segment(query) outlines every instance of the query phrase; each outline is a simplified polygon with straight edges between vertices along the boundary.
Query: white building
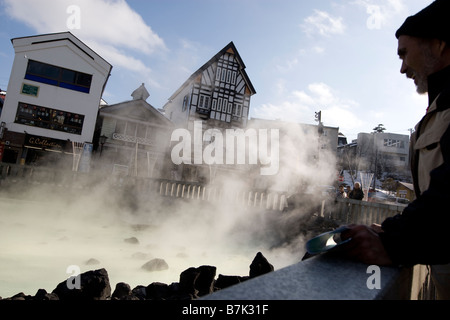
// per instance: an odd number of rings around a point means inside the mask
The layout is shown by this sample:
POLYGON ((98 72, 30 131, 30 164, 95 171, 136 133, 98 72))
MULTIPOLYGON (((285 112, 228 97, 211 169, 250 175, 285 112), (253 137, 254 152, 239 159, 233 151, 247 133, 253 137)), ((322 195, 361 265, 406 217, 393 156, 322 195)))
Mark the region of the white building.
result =
POLYGON ((376 160, 377 166, 383 167, 380 169, 389 171, 389 170, 407 169, 409 162, 409 143, 410 139, 408 135, 404 135, 384 132, 377 132, 373 133, 358 133, 357 143, 360 155, 365 158, 368 165, 374 165, 376 160))
POLYGON ((3 162, 22 163, 33 161, 32 153, 40 152, 44 150, 72 152, 72 142, 92 144, 94 135, 96 120, 101 98, 112 68, 110 64, 81 41, 69 32, 56 33, 17 38, 11 40, 15 52, 15 56, 8 85, 6 97, 0 120, 5 129, 2 139, 4 151, 3 162))

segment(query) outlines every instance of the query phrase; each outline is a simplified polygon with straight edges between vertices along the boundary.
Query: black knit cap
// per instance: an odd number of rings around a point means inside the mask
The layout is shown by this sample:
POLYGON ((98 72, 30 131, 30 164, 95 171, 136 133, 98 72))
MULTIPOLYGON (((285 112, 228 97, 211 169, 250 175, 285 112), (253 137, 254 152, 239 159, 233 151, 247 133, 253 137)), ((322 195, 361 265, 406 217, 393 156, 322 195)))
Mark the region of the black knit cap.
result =
POLYGON ((444 41, 450 44, 450 21, 449 17, 450 13, 450 0, 435 0, 434 2, 416 14, 407 18, 401 27, 397 31, 395 35, 397 39, 402 35, 406 35, 423 38, 436 38, 444 41))

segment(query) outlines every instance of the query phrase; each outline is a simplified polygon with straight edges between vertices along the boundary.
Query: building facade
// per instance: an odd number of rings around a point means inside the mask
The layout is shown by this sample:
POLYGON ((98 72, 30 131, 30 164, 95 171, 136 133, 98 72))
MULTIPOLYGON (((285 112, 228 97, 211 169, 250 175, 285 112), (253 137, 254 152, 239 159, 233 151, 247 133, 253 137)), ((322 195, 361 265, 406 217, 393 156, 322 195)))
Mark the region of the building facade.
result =
POLYGON ((151 105, 146 100, 149 95, 143 84, 132 93, 132 100, 110 105, 105 105, 101 107, 99 114, 100 138, 100 155, 96 162, 96 167, 108 174, 113 174, 119 176, 128 176, 152 178, 159 178, 168 177, 165 174, 168 150, 170 143, 170 135, 173 129, 173 124, 151 105))
POLYGON ((375 132, 373 133, 359 133, 358 135, 357 142, 359 150, 359 154, 366 159, 366 164, 368 167, 377 165, 385 171, 395 171, 407 169, 409 162, 409 141, 410 139, 408 135, 404 135, 384 132, 375 132))
MULTIPOLYGON (((241 129, 247 127, 251 98, 256 92, 245 70, 245 65, 232 41, 189 77, 172 95, 163 108, 166 117, 170 119, 177 128, 184 128, 190 132, 193 138, 194 131, 201 127, 201 141, 194 140, 192 150, 199 149, 204 149, 207 145, 212 143, 211 136, 203 136, 204 133, 211 129, 218 130, 225 136, 225 129, 241 129)), ((180 180, 206 182, 211 181, 214 176, 222 174, 228 175, 236 173, 237 166, 224 165, 219 163, 211 165, 203 163, 191 164, 184 163, 173 167, 173 179, 180 180)))
POLYGON ((91 152, 97 116, 101 98, 112 68, 109 63, 69 32, 56 33, 17 38, 11 39, 15 54, 6 96, 0 120, 4 128, 2 132, 3 162, 16 163, 26 163, 54 164, 64 158, 65 153, 70 155, 64 162, 73 167, 70 156, 80 152, 74 150, 88 146, 84 151, 91 152), (44 158, 51 159, 50 163, 45 163, 44 158))

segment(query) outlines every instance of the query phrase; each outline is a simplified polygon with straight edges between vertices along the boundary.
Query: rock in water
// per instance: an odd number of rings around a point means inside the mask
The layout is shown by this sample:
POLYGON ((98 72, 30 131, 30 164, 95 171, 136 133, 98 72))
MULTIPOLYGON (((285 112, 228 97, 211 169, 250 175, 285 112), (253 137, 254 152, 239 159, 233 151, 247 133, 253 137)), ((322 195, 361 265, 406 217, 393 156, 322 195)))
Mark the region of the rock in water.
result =
POLYGON ((142 266, 141 268, 148 271, 158 271, 167 270, 169 267, 165 260, 164 259, 160 259, 156 258, 149 261, 143 265, 142 266))
POLYGON ((70 282, 74 276, 58 284, 56 288, 51 292, 58 296, 60 300, 105 300, 111 297, 111 289, 108 274, 106 270, 103 268, 98 270, 88 271, 79 275, 80 287, 78 290, 75 286, 68 286, 68 282, 72 284, 74 282, 70 282))
POLYGON ((135 237, 132 237, 124 239, 124 242, 132 244, 139 244, 139 240, 135 237))
POLYGON ((100 264, 100 261, 94 258, 91 258, 84 263, 87 265, 95 265, 100 264))
POLYGON ((274 269, 273 265, 269 263, 267 259, 263 256, 261 252, 258 252, 251 264, 250 266, 250 270, 249 274, 250 278, 253 278, 269 272, 274 271, 274 269))

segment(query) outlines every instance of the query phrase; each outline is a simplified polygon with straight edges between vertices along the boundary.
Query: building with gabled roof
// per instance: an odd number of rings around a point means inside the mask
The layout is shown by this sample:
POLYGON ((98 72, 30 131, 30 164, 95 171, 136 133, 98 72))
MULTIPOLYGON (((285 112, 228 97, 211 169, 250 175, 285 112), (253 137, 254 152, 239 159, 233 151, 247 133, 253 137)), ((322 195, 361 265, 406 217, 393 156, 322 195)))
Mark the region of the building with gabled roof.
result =
POLYGON ((67 153, 74 154, 75 144, 89 146, 88 152, 92 152, 93 139, 98 111, 100 101, 113 66, 70 32, 60 32, 11 39, 15 55, 7 89, 7 93, 0 120, 4 125, 4 133, 2 137, 4 148, 3 161, 11 163, 45 163, 50 166, 57 162, 63 162, 77 170, 70 159, 61 161, 67 153), (48 161, 43 159, 53 158, 56 160, 48 161))
POLYGON ((139 88, 133 91, 131 100, 115 104, 102 106, 99 112, 99 119, 98 130, 101 152, 99 167, 106 171, 125 175, 145 177, 159 177, 164 165, 166 155, 170 142, 170 135, 173 129, 173 123, 145 100, 150 96, 143 83, 139 88))
POLYGON ((223 128, 236 127, 246 127, 250 106, 250 99, 256 92, 245 70, 246 67, 233 42, 231 42, 191 75, 171 96, 163 108, 166 115, 176 126, 193 129, 193 121, 199 120, 203 121, 205 127, 223 128))
MULTIPOLYGON (((251 96, 257 93, 245 70, 246 66, 233 42, 230 42, 189 77, 169 98, 163 109, 165 116, 171 120, 177 128, 183 128, 192 133, 201 126, 202 134, 210 129, 218 130, 223 133, 227 129, 239 129, 247 127, 251 96)), ((242 170, 238 170, 236 166, 217 164, 212 165, 184 163, 175 167, 172 173, 177 180, 198 181, 213 181, 216 175, 224 174, 230 177, 236 170, 242 174, 242 170)), ((213 142, 212 137, 207 137, 205 141, 195 141, 192 150, 201 148, 213 142)))

